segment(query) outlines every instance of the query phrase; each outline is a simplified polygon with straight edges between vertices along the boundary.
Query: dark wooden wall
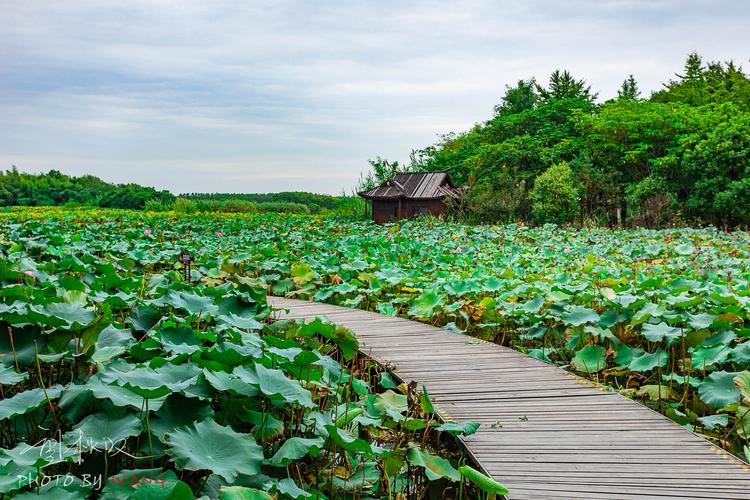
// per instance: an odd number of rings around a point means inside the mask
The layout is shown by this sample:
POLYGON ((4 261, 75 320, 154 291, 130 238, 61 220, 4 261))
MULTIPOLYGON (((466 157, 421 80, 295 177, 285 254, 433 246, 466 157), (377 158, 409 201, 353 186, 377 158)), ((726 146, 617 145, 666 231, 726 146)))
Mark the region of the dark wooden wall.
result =
POLYGON ((444 213, 445 207, 442 200, 400 200, 400 212, 399 209, 399 200, 372 200, 372 213, 373 221, 380 224, 404 218, 414 217, 414 216, 431 214, 435 216, 440 216, 444 213))

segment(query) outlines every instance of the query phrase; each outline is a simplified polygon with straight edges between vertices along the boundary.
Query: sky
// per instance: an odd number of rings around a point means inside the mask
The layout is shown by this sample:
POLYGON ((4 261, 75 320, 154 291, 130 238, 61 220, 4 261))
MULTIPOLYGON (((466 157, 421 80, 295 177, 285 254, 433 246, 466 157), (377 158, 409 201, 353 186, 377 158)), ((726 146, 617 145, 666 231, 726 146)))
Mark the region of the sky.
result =
POLYGON ((298 190, 335 194, 351 191, 369 159, 378 156, 407 163, 410 151, 436 142, 441 134, 463 130, 490 118, 507 85, 533 76, 544 82, 555 68, 566 69, 589 82, 602 100, 612 97, 623 80, 632 72, 646 96, 682 69, 687 54, 695 50, 707 60, 734 60, 750 71, 750 3, 746 0, 611 0, 402 2, 397 0, 349 1, 161 1, 0 0, 3 23, 0 38, 0 168, 36 172, 56 169, 71 175, 93 174, 113 183, 135 182, 175 192, 266 192, 298 190))

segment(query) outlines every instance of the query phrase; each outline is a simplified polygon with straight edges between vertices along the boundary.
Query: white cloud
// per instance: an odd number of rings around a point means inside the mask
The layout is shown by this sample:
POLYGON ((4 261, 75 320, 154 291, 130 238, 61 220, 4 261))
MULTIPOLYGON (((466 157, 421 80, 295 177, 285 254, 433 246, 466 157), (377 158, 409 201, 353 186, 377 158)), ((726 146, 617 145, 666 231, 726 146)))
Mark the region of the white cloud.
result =
POLYGON ((506 85, 533 75, 543 81, 554 68, 563 67, 588 80, 603 98, 611 97, 627 74, 633 73, 647 92, 656 89, 681 67, 686 54, 695 49, 710 59, 747 61, 747 27, 750 15, 744 1, 660 0, 412 2, 279 1, 221 2, 132 0, 128 2, 80 1, 51 1, 3 2, 4 28, 0 33, 0 110, 5 125, 0 141, 0 169, 14 163, 23 169, 57 168, 70 173, 92 173, 117 182, 134 181, 182 191, 213 190, 234 191, 308 189, 335 192, 352 185, 370 157, 380 155, 405 161, 411 149, 432 143, 440 133, 464 129, 488 117, 506 85))

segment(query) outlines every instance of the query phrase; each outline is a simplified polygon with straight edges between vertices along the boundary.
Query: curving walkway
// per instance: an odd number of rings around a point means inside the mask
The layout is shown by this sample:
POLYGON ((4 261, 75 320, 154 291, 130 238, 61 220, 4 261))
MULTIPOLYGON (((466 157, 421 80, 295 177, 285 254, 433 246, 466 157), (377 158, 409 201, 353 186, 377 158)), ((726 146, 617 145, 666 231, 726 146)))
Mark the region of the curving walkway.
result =
POLYGON ((482 423, 478 432, 463 440, 468 451, 488 474, 509 487, 511 499, 600 499, 653 498, 661 500, 695 498, 720 499, 750 499, 750 469, 747 464, 648 408, 558 368, 508 348, 413 321, 338 306, 273 297, 268 301, 280 310, 280 318, 311 318, 322 316, 355 332, 361 343, 361 351, 386 365, 402 379, 425 385, 445 420, 472 420, 482 423))

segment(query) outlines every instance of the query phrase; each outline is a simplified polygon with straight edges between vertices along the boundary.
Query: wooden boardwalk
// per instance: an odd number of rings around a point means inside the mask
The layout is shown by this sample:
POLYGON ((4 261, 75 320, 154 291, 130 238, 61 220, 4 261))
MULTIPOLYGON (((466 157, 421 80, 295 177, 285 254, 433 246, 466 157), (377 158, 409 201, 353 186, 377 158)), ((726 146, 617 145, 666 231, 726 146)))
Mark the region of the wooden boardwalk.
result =
POLYGON ((361 350, 392 369, 401 379, 425 385, 445 419, 458 421, 473 420, 481 423, 479 431, 463 440, 468 451, 488 474, 509 487, 511 499, 616 499, 635 498, 676 499, 695 498, 718 499, 750 499, 750 470, 745 463, 648 408, 617 394, 609 392, 568 372, 510 349, 414 321, 331 305, 270 297, 271 305, 289 310, 280 314, 282 318, 312 318, 322 316, 355 332, 362 344, 361 350))

